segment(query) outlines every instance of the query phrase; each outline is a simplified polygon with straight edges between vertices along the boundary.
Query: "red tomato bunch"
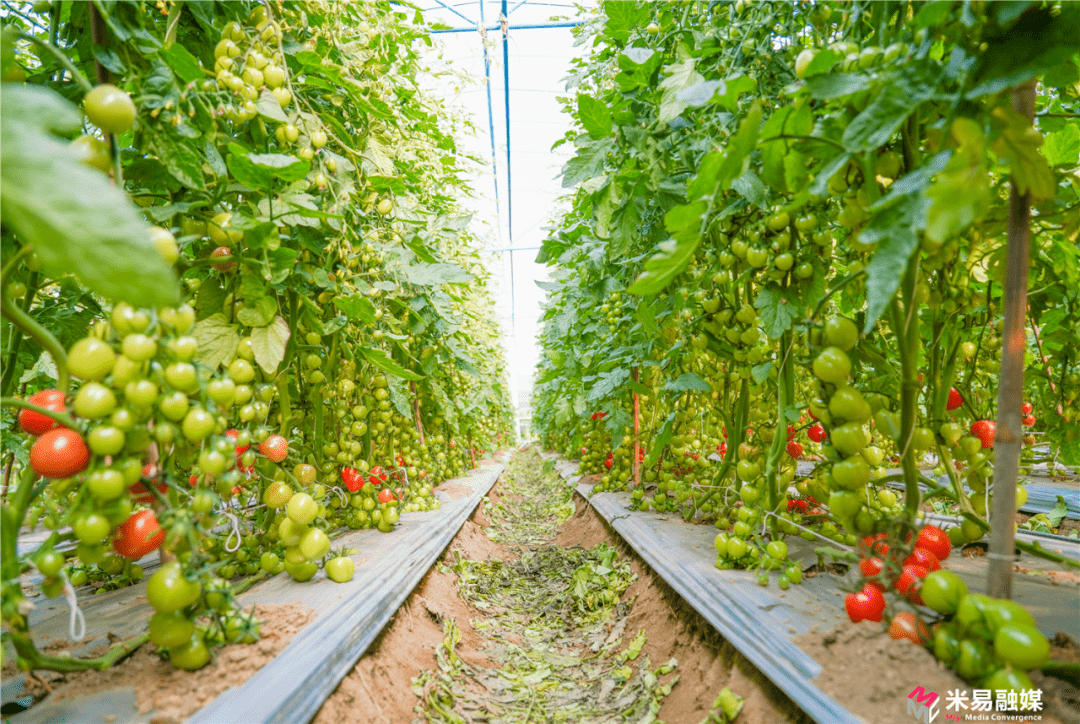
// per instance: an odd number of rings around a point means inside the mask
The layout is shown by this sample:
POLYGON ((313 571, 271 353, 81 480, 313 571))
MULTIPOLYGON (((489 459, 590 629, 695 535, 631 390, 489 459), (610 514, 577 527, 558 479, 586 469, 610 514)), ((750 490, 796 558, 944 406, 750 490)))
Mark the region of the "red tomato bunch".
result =
POLYGON ((860 563, 860 570, 869 581, 861 593, 848 595, 845 604, 852 621, 867 620, 880 621, 880 617, 874 618, 864 615, 858 618, 852 615, 853 608, 858 612, 863 611, 863 605, 852 598, 866 593, 866 587, 876 588, 881 594, 890 587, 917 605, 923 604, 920 594, 921 582, 929 573, 940 569, 942 561, 950 555, 952 546, 947 534, 937 526, 928 525, 920 530, 912 551, 902 562, 899 575, 893 580, 889 580, 887 561, 897 559, 889 557, 890 549, 885 533, 863 537, 859 549, 863 557, 860 563))

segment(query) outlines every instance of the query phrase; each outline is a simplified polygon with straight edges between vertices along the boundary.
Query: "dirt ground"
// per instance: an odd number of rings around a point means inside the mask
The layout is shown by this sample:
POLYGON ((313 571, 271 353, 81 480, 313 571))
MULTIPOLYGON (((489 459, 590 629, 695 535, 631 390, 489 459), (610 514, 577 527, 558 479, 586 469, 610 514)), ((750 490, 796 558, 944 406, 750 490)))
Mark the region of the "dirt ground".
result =
MULTIPOLYGON (((737 721, 741 724, 772 724, 810 721, 784 694, 764 678, 654 574, 608 527, 582 498, 575 496, 575 513, 561 527, 552 543, 558 546, 591 548, 602 542, 617 548, 629 561, 637 579, 621 598, 631 606, 625 629, 627 643, 640 629, 648 632, 643 651, 654 663, 677 659, 677 669, 660 680, 679 678, 664 701, 657 717, 667 724, 699 724, 708 717, 718 693, 726 686, 746 700, 737 721)), ((468 662, 481 665, 487 657, 471 621, 480 621, 490 614, 472 608, 456 594, 456 576, 441 566, 430 571, 378 640, 328 700, 316 718, 314 724, 352 724, 360 707, 366 712, 364 720, 377 724, 419 721, 415 709, 419 700, 409 685, 413 678, 436 666, 435 649, 444 643, 441 621, 451 617, 462 631, 462 640, 454 650, 468 662)), ((490 523, 483 504, 448 548, 443 560, 450 564, 456 555, 473 560, 510 560, 515 554, 510 548, 490 541, 483 531, 490 523)), ((497 483, 487 498, 491 501, 514 500, 497 483)))

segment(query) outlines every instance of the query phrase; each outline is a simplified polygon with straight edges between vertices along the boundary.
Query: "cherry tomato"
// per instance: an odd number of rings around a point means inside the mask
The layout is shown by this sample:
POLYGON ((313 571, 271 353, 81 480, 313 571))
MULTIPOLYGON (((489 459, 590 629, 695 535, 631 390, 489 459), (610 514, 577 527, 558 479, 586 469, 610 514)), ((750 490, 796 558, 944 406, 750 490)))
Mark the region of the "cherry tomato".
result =
MULTIPOLYGON (((38 436, 58 426, 58 423, 51 418, 38 412, 27 409, 21 409, 18 416, 18 422, 22 430, 28 434, 38 436)), ((49 389, 35 393, 28 398, 28 402, 50 411, 57 412, 62 412, 66 410, 64 394, 58 390, 49 389)))
POLYGON ((946 614, 955 613, 961 601, 968 593, 967 586, 956 574, 946 570, 937 570, 930 573, 923 582, 920 594, 926 606, 939 613, 946 614))
POLYGON ((107 519, 101 514, 92 512, 81 515, 72 522, 72 529, 77 539, 87 545, 97 544, 103 541, 109 534, 111 527, 107 519))
POLYGON ((355 563, 351 558, 344 556, 341 556, 329 559, 325 565, 325 569, 329 578, 334 581, 340 583, 348 582, 354 577, 355 567, 355 563))
POLYGON ((70 374, 79 379, 97 381, 103 380, 112 370, 116 361, 116 355, 111 346, 96 337, 86 337, 76 342, 68 352, 67 360, 70 374))
POLYGON ((106 133, 113 134, 123 133, 131 127, 137 115, 136 107, 127 93, 111 84, 100 84, 87 93, 83 102, 83 107, 89 121, 106 133))
POLYGON ((846 595, 845 600, 845 609, 851 621, 857 623, 863 620, 867 620, 875 622, 881 622, 886 604, 883 594, 879 589, 868 583, 860 592, 846 595))
POLYGON ((268 459, 276 463, 282 462, 288 456, 288 443, 286 439, 280 435, 274 435, 267 437, 259 446, 259 452, 268 459))
POLYGON ((926 645, 930 640, 930 634, 924 623, 913 613, 909 611, 899 612, 892 620, 888 630, 890 637, 897 640, 906 639, 920 645, 926 645))
POLYGON ((914 565, 923 567, 932 572, 941 569, 940 562, 934 554, 925 549, 917 548, 904 560, 904 565, 914 565))
POLYGON ((187 642, 195 632, 195 626, 180 610, 165 613, 157 612, 149 620, 149 632, 150 640, 160 648, 170 649, 178 647, 187 642))
POLYGON ((161 546, 165 538, 165 533, 152 510, 143 510, 134 514, 117 528, 113 541, 113 547, 118 555, 136 561, 161 546))
POLYGON ((190 581, 185 577, 182 565, 179 561, 171 561, 166 563, 148 579, 146 592, 147 600, 156 611, 166 613, 186 608, 198 600, 202 592, 201 585, 195 581, 190 581))
POLYGON ((1010 624, 1001 627, 994 636, 994 650, 998 659, 1010 664, 1017 669, 1024 670, 1039 668, 1048 661, 1050 649, 1048 639, 1033 626, 1020 624, 1010 624))
POLYGON ((896 590, 914 603, 921 605, 922 601, 919 592, 922 580, 928 575, 929 571, 924 567, 917 565, 905 565, 900 575, 894 585, 896 590))
POLYGON ((927 525, 920 532, 915 544, 916 548, 926 550, 933 554, 939 561, 943 561, 948 558, 951 552, 952 545, 947 534, 941 529, 935 526, 927 525))
POLYGON ((35 442, 30 451, 30 464, 35 473, 46 478, 55 479, 71 477, 86 469, 89 463, 90 451, 80 435, 74 431, 66 428, 56 428, 43 433, 35 442))
POLYGON ((176 668, 189 671, 200 669, 210 661, 210 652, 200 633, 196 631, 187 642, 177 647, 168 650, 170 663, 176 668))
POLYGON ((322 529, 313 527, 303 534, 298 544, 299 549, 304 558, 311 562, 320 559, 327 554, 330 548, 330 540, 328 536, 322 529))
POLYGON ((304 526, 309 524, 316 518, 318 511, 318 505, 310 495, 306 493, 296 493, 289 500, 286 506, 286 511, 288 518, 298 525, 304 526))
POLYGON ((850 373, 851 367, 850 359, 842 349, 834 346, 825 348, 814 360, 812 366, 814 374, 824 382, 838 385, 846 381, 850 373))

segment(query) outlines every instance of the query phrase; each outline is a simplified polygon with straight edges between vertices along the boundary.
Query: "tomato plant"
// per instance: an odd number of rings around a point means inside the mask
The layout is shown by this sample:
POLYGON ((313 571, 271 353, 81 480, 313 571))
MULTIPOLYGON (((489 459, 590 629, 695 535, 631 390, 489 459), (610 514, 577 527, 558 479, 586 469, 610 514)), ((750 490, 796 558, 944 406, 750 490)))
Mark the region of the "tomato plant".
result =
MULTIPOLYGON (((34 648, 15 581, 30 559, 14 554, 21 525, 45 527, 44 553, 67 539, 77 542, 68 577, 109 589, 139 580, 143 572, 130 561, 157 547, 176 559, 149 577, 148 598, 159 612, 150 633, 176 666, 195 669, 209 661, 208 645, 225 640, 254 641, 258 623, 238 624, 228 578, 287 571, 299 581, 312 579, 330 548, 329 531, 369 527, 390 532, 403 512, 437 508, 432 486, 474 466, 473 451, 492 448, 513 429, 496 323, 468 207, 467 160, 455 137, 461 126, 447 107, 417 84, 429 30, 420 17, 388 3, 245 2, 177 5, 171 16, 130 1, 103 6, 67 1, 8 17, 2 37, 4 162, 2 172, 3 399, 20 414, 2 419, 6 451, 19 448, 7 470, 3 534, 3 616, 23 665, 66 670, 99 666, 100 660, 59 659, 34 648), (243 503, 236 549, 215 533, 216 507, 243 503), (187 626, 210 610, 219 612, 213 636, 187 626)), ((42 556, 40 565, 52 572, 56 556, 42 556)))

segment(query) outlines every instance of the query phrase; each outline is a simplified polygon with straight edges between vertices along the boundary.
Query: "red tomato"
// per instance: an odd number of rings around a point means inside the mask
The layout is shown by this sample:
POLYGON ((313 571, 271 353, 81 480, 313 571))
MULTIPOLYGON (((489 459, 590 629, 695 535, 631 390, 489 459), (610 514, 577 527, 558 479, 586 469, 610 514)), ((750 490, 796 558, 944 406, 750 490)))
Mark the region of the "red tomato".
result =
POLYGON ((863 559, 860 563, 860 569, 864 576, 871 578, 879 576, 884 569, 884 563, 882 559, 878 557, 871 557, 863 559))
POLYGON ((930 572, 923 566, 913 565, 905 565, 901 574, 894 586, 896 590, 917 605, 922 605, 922 600, 918 590, 921 586, 921 582, 930 572))
POLYGON ((259 446, 259 452, 268 459, 275 463, 280 463, 288 456, 288 441, 280 435, 274 434, 266 438, 259 446))
POLYGON ((1021 423, 1023 426, 1030 427, 1035 425, 1037 421, 1035 417, 1030 414, 1022 418, 1021 423))
POLYGON ((355 469, 346 466, 341 473, 341 478, 348 491, 352 492, 356 492, 360 490, 363 484, 363 476, 358 473, 355 469))
POLYGON ((920 531, 919 536, 915 544, 916 548, 926 550, 933 554, 939 561, 943 561, 948 558, 951 552, 952 545, 948 536, 943 530, 935 526, 927 525, 920 531))
POLYGON ((604 461, 604 464, 605 468, 610 469, 613 467, 613 460, 609 458, 604 461))
POLYGON ((30 454, 30 466, 40 476, 52 479, 67 478, 85 470, 89 463, 90 453, 86 444, 78 433, 66 428, 56 428, 43 433, 32 446, 30 454))
MULTIPOLYGON (((18 422, 22 430, 29 434, 38 436, 58 426, 58 423, 51 418, 32 410, 21 409, 18 416, 18 422)), ((62 412, 66 410, 64 393, 54 389, 39 391, 27 399, 28 402, 48 410, 56 412, 62 412)))
POLYGON ((786 450, 789 455, 794 458, 799 458, 803 453, 803 448, 801 444, 793 440, 792 440, 787 443, 786 450))
POLYGON ((378 494, 378 503, 387 503, 393 501, 397 499, 393 492, 388 489, 381 489, 378 494))
POLYGON ((1031 415, 1033 409, 1033 405, 1029 402, 1024 402, 1021 407, 1021 413, 1024 415, 1031 415))
POLYGON ((971 425, 971 434, 979 438, 983 449, 993 448, 996 435, 996 425, 993 421, 985 420, 979 420, 971 425))
POLYGON ((913 613, 909 611, 904 611, 897 614, 890 623, 889 630, 890 637, 897 640, 906 639, 920 645, 926 645, 930 639, 929 631, 923 622, 913 613))
POLYGON ((911 565, 920 566, 930 571, 938 570, 941 568, 939 560, 932 552, 924 548, 916 548, 904 561, 905 566, 911 565))
POLYGON ((165 531, 160 525, 153 511, 149 510, 141 510, 130 517, 116 529, 113 541, 113 547, 117 554, 132 560, 137 560, 161 546, 165 538, 165 531))
POLYGON ((857 547, 857 551, 863 556, 867 556, 876 555, 884 557, 888 552, 889 548, 888 544, 884 542, 887 538, 887 533, 880 533, 863 537, 857 547))
MULTIPOLYGON (((134 497, 136 502, 142 504, 151 504, 157 502, 157 499, 141 481, 130 486, 129 491, 134 497)), ((168 490, 168 484, 160 480, 160 469, 153 464, 148 464, 143 467, 142 474, 144 478, 148 478, 154 483, 157 490, 164 495, 168 490)), ((191 482, 190 476, 188 481, 191 482)))
POLYGON ((815 424, 808 428, 807 433, 810 440, 816 443, 820 443, 825 439, 825 434, 823 426, 819 424, 815 424))
POLYGON ((949 392, 947 404, 947 410, 951 411, 960 408, 963 404, 963 399, 961 393, 955 388, 951 388, 949 392))
POLYGON ((846 595, 845 600, 845 608, 850 620, 856 623, 865 620, 880 622, 886 605, 885 599, 881 591, 872 585, 868 583, 860 592, 846 595))

